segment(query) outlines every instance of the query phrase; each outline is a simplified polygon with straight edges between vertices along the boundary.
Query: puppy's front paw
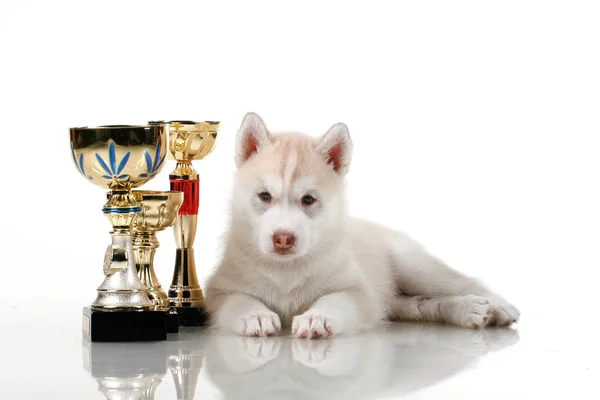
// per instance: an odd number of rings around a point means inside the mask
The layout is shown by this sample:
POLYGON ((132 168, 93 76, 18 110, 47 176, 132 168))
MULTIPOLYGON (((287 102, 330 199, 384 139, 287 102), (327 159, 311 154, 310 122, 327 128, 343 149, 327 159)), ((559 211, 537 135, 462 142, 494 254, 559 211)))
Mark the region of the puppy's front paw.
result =
POLYGON ((302 315, 294 317, 292 325, 292 334, 298 337, 307 338, 312 338, 327 337, 334 334, 334 327, 332 327, 332 322, 330 318, 320 315, 315 315, 306 313, 302 315))
POLYGON ((240 322, 241 334, 245 336, 271 336, 278 335, 281 330, 281 324, 279 316, 272 312, 262 312, 257 314, 247 315, 242 317, 240 322))
POLYGON ((489 325, 508 326, 514 323, 518 322, 520 314, 516 307, 506 302, 501 301, 499 302, 491 301, 491 308, 492 318, 489 325))

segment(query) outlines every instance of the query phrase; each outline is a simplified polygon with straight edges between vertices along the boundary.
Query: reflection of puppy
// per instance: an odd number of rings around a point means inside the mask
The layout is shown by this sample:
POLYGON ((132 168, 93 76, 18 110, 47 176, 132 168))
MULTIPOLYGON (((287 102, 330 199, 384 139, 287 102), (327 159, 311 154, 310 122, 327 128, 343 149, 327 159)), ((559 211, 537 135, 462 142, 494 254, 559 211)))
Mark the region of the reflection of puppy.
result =
POLYGON ((365 399, 385 394, 395 397, 432 385, 459 372, 493 349, 497 350, 518 342, 518 334, 514 329, 480 330, 467 331, 451 326, 405 324, 389 324, 377 330, 325 341, 309 341, 288 337, 243 337, 231 335, 209 334, 205 357, 205 370, 208 376, 219 388, 226 399, 320 399, 324 398, 365 399))
POLYGON ((290 133, 271 135, 258 115, 247 114, 237 135, 236 162, 238 167, 232 211, 232 220, 224 256, 216 272, 207 283, 206 302, 211 324, 243 335, 264 336, 278 334, 283 325, 291 325, 293 334, 309 338, 327 336, 337 333, 354 333, 387 319, 443 322, 476 329, 489 324, 509 325, 518 320, 519 311, 475 280, 450 268, 429 254, 415 242, 402 234, 365 221, 347 217, 345 209, 344 178, 348 170, 352 153, 351 139, 345 124, 335 124, 322 137, 314 139, 300 134, 290 133))

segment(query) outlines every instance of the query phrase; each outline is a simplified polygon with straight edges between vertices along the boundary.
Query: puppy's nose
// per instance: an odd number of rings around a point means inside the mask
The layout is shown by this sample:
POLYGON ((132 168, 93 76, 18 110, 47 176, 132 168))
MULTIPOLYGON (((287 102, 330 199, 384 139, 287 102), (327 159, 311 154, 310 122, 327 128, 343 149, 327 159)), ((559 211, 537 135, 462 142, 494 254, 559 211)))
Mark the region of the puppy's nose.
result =
POLYGON ((273 243, 275 248, 284 250, 293 247, 296 239, 294 233, 282 231, 278 231, 273 234, 273 243))

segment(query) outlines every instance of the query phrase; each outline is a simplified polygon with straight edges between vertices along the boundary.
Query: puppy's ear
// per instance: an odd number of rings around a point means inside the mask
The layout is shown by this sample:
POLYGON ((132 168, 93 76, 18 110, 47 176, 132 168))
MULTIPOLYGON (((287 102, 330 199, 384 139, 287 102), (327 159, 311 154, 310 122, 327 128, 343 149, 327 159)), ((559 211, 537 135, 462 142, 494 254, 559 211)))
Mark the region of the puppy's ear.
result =
POLYGON ((352 143, 348 129, 346 125, 342 123, 337 123, 332 126, 321 138, 316 148, 325 158, 327 163, 331 165, 335 172, 343 176, 348 172, 349 167, 352 156, 352 143))
POLYGON ((235 161, 238 168, 242 165, 263 147, 271 142, 271 136, 266 127, 263 121, 257 114, 251 112, 246 114, 237 133, 236 142, 236 148, 235 161))

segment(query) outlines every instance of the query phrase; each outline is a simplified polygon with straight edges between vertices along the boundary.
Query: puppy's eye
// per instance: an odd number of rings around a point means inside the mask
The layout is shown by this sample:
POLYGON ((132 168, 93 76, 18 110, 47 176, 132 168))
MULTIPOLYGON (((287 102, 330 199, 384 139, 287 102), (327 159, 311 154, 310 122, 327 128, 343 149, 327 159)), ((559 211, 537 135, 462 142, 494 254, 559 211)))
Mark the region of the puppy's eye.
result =
POLYGON ((265 202, 270 202, 272 199, 272 197, 270 193, 266 192, 262 192, 258 195, 261 200, 265 202))
POLYGON ((304 195, 302 198, 302 204, 305 205, 309 205, 313 204, 316 200, 315 198, 310 195, 304 195))

